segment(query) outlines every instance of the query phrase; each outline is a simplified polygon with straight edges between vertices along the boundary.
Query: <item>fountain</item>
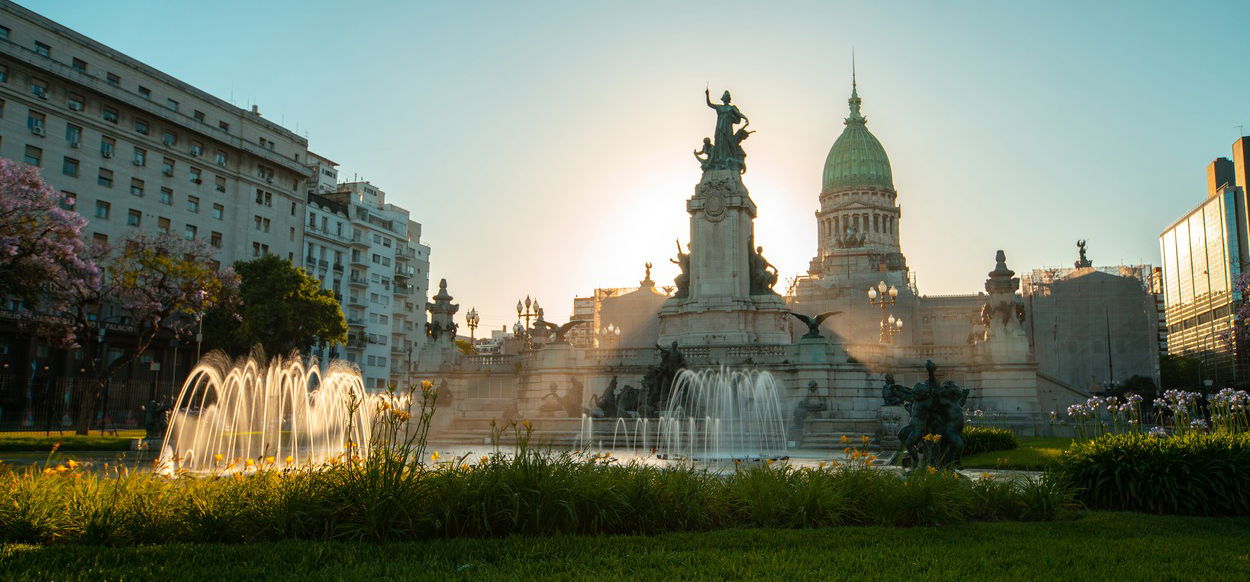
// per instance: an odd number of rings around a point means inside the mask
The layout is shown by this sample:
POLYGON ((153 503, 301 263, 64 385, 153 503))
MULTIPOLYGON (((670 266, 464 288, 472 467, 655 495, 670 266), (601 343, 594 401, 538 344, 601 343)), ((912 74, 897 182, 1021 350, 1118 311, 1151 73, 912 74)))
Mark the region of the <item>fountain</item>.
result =
POLYGON ((701 371, 681 370, 674 380, 667 408, 660 416, 657 452, 662 458, 680 458, 704 460, 779 458, 785 455, 787 445, 784 418, 779 401, 776 383, 771 373, 754 370, 733 370, 723 367, 701 371))
POLYGON ((249 466, 269 464, 284 467, 313 465, 336 460, 349 451, 349 443, 358 446, 361 455, 368 451, 374 397, 366 394, 359 371, 350 364, 335 360, 323 374, 315 359, 306 363, 297 355, 271 358, 267 364, 259 353, 234 361, 221 352, 210 353, 192 370, 174 403, 162 444, 158 467, 169 472, 184 470, 194 472, 242 470, 249 466))
POLYGON ((680 370, 674 378, 666 405, 655 418, 638 417, 596 418, 584 414, 575 441, 577 450, 601 449, 617 453, 632 453, 672 460, 713 461, 735 459, 771 459, 785 457, 787 448, 786 429, 775 380, 769 372, 753 370, 733 370, 723 367, 701 371, 680 370))

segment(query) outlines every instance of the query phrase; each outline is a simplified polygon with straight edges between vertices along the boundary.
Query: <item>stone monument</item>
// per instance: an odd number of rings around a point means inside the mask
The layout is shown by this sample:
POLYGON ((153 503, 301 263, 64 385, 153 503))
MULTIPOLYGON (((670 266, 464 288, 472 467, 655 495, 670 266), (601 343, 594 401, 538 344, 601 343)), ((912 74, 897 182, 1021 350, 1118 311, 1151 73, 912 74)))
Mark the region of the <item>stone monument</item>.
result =
POLYGON ((660 311, 660 343, 692 346, 761 344, 784 345, 791 343, 790 327, 784 302, 772 289, 778 278, 777 270, 763 257, 763 249, 755 244, 753 223, 758 211, 742 179, 746 166, 742 141, 753 132, 745 130, 750 121, 732 102, 727 90, 718 104, 711 101, 709 92, 705 92, 706 105, 717 112, 715 134, 696 153, 703 174, 686 206, 690 219, 690 242, 686 254, 678 245, 678 256, 673 261, 682 271, 675 281, 677 291, 660 311))

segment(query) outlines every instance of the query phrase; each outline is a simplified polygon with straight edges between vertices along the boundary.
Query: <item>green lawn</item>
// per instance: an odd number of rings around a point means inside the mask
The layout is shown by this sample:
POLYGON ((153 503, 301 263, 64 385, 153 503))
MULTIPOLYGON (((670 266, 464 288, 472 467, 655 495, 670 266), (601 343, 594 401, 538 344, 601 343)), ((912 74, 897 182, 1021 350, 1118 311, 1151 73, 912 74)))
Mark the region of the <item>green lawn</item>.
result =
POLYGON ((971 469, 983 468, 993 469, 1042 470, 1054 462, 1066 448, 1071 445, 1072 439, 1063 437, 1018 437, 1020 445, 1017 449, 987 452, 965 457, 962 461, 963 467, 971 469))
POLYGON ((61 443, 60 450, 71 451, 124 451, 129 450, 133 441, 144 436, 145 430, 119 430, 115 435, 110 433, 103 435, 96 433, 84 436, 76 435, 69 431, 61 433, 56 432, 48 433, 42 431, 18 432, 0 432, 0 451, 6 452, 13 451, 48 453, 57 442, 61 443))
POLYGON ((936 528, 845 527, 816 530, 733 530, 653 536, 458 539, 386 544, 291 542, 242 545, 167 545, 136 547, 8 546, 0 547, 0 578, 75 580, 125 579, 130 580, 280 579, 319 580, 368 579, 481 579, 604 580, 622 579, 945 580, 1250 580, 1250 519, 1181 518, 1122 513, 1083 513, 1076 519, 1053 522, 974 523, 936 528))

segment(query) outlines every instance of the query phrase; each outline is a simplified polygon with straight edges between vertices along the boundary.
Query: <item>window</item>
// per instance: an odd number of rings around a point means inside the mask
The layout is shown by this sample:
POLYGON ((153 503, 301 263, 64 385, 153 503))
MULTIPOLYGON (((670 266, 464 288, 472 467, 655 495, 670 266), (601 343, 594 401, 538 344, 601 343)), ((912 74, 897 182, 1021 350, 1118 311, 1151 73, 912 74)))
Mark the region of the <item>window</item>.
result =
POLYGON ((220 204, 213 204, 212 209, 212 217, 219 220, 223 220, 224 216, 224 206, 220 204))
POLYGON ((141 148, 135 147, 133 152, 132 163, 136 166, 146 166, 146 150, 141 148))
POLYGON ((203 111, 195 110, 193 114, 194 119, 199 122, 203 123, 205 120, 205 115, 203 111))
POLYGON ((173 99, 167 99, 167 107, 175 112, 179 110, 179 102, 173 99))
POLYGON ((174 146, 177 142, 177 135, 171 131, 165 130, 162 135, 162 142, 167 146, 174 146))
POLYGON ((171 222, 169 218, 161 217, 158 220, 158 230, 164 234, 169 234, 171 226, 171 222))
POLYGON ((218 126, 220 130, 228 132, 229 130, 229 125, 227 122, 223 121, 219 121, 218 126))
POLYGON ((200 168, 191 167, 189 175, 189 181, 195 184, 202 184, 202 172, 200 168))
POLYGON ((189 196, 187 200, 187 210, 193 213, 198 213, 200 210, 200 198, 193 196, 189 196))
POLYGON ((8 69, 7 65, 0 65, 0 82, 7 82, 8 69))
POLYGON ((114 87, 118 87, 120 84, 120 77, 113 73, 107 73, 106 78, 107 84, 114 87))
POLYGON ((291 216, 295 216, 296 214, 297 209, 297 205, 295 202, 291 202, 290 211, 291 216))
POLYGON ((11 32, 10 28, 6 26, 0 26, 0 39, 8 40, 11 32))
POLYGON ((40 55, 46 57, 50 57, 51 47, 44 43, 36 41, 35 44, 35 52, 40 55))
POLYGON ((80 72, 86 72, 88 67, 87 62, 83 60, 78 58, 72 58, 71 65, 72 68, 80 72))
POLYGON ((160 190, 160 202, 165 205, 172 205, 173 193, 172 189, 163 186, 160 190))
POLYGON ((215 176, 215 187, 216 191, 221 192, 226 192, 226 178, 221 176, 215 176))
POLYGON ((102 107, 102 117, 104 121, 116 124, 119 120, 119 115, 116 109, 109 107, 102 107))
POLYGON ((258 164, 257 167, 257 173, 258 177, 262 178, 267 182, 272 183, 274 175, 274 170, 264 165, 258 164))
POLYGON ((101 247, 107 246, 108 242, 108 236, 104 234, 100 233, 93 233, 92 241, 94 245, 101 247))
POLYGON ((101 146, 100 150, 103 157, 108 158, 112 157, 115 146, 115 141, 112 137, 102 136, 101 146))
POLYGON ((85 99, 82 95, 74 93, 68 93, 67 98, 67 105, 70 110, 82 112, 85 108, 85 99))
POLYGON ((255 230, 260 231, 262 228, 262 220, 263 220, 261 216, 254 216, 254 226, 255 230))
POLYGON ((197 233, 197 227, 193 225, 186 225, 184 232, 184 237, 188 240, 195 240, 197 233))
POLYGON ((192 156, 197 157, 201 156, 203 151, 203 144, 199 142, 192 142, 190 152, 192 156))
POLYGON ((271 220, 265 217, 262 222, 263 226, 262 231, 266 233, 270 232, 271 220))
POLYGON ((141 221, 142 213, 138 210, 132 209, 128 211, 127 220, 127 226, 139 227, 141 225, 141 221))
POLYGON ((31 93, 41 99, 47 99, 48 95, 48 87, 47 83, 41 80, 32 78, 31 83, 31 93))
POLYGON ((63 167, 62 171, 64 175, 75 177, 79 176, 79 160, 67 157, 63 158, 63 167))
POLYGON ((256 203, 265 206, 272 207, 272 193, 264 191, 258 188, 256 191, 256 203))
POLYGON ((108 219, 110 214, 111 204, 105 201, 97 201, 95 208, 95 218, 108 219))
POLYGON ((66 139, 69 143, 71 147, 78 147, 81 141, 82 133, 82 127, 71 124, 67 124, 66 129, 66 139))
POLYGON ((142 119, 136 118, 134 123, 134 127, 135 131, 141 134, 147 135, 149 132, 149 127, 147 121, 142 119))
POLYGON ((215 248, 221 248, 222 244, 222 233, 213 231, 210 236, 210 245, 215 248))
POLYGON ((151 91, 147 88, 142 86, 138 86, 138 91, 141 97, 145 99, 151 99, 151 91))
POLYGON ((144 181, 137 178, 132 178, 130 187, 130 191, 131 195, 138 197, 142 197, 144 194, 144 181))
POLYGON ((27 123, 28 127, 33 134, 39 136, 45 136, 45 124, 46 116, 42 113, 31 110, 28 114, 28 119, 27 123))
POLYGON ((310 211, 309 216, 309 227, 313 229, 317 228, 316 227, 316 215, 310 211))
POLYGON ((113 171, 104 168, 100 168, 98 176, 98 185, 108 187, 113 187, 113 171))
POLYGON ((220 166, 227 166, 227 154, 221 150, 217 150, 215 154, 215 162, 220 166))
POLYGON ((76 207, 77 196, 75 193, 64 191, 62 193, 63 197, 60 206, 66 210, 74 210, 76 207))
POLYGON ((174 176, 175 164, 175 160, 167 157, 162 159, 162 174, 168 177, 174 176))
POLYGON ((25 163, 32 166, 40 166, 42 158, 42 149, 34 146, 27 145, 25 148, 24 159, 25 163))

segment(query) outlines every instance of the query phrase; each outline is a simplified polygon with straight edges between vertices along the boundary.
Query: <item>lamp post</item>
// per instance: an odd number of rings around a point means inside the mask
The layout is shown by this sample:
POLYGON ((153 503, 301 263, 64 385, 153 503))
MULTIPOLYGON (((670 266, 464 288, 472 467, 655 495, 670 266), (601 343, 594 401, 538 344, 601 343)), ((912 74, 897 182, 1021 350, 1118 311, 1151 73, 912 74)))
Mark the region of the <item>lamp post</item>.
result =
POLYGON ((528 339, 531 319, 536 318, 542 313, 537 299, 532 299, 527 295, 523 302, 518 300, 517 307, 518 323, 516 327, 520 327, 517 333, 518 337, 524 337, 528 346, 528 339), (524 325, 521 326, 520 320, 524 320, 524 325))
POLYGON ((621 332, 621 328, 613 324, 609 324, 601 334, 608 344, 609 349, 619 347, 619 344, 621 332))
POLYGON ((205 300, 207 293, 204 289, 199 290, 199 310, 197 316, 197 327, 196 338, 197 346, 195 363, 198 363, 200 359, 202 350, 203 328, 203 322, 205 310, 204 307, 205 300))
POLYGON ((898 293, 897 287, 887 285, 881 280, 875 288, 870 287, 867 292, 870 304, 880 307, 882 311, 880 343, 891 343, 893 336, 902 330, 902 322, 889 314, 889 308, 896 304, 898 293))
POLYGON ((480 318, 475 308, 471 308, 466 314, 466 323, 470 331, 471 337, 470 345, 472 350, 476 352, 475 345, 475 330, 478 326, 480 322, 480 318))

